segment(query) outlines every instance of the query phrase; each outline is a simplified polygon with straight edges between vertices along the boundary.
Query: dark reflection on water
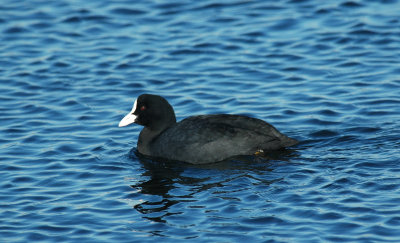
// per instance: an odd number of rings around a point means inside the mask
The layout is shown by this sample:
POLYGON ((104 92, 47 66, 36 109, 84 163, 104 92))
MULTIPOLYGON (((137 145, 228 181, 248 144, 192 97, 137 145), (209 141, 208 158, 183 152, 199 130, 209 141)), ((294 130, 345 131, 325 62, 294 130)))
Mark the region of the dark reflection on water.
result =
MULTIPOLYGON (((197 204, 191 207, 202 209, 207 207, 207 201, 204 205, 195 196, 215 189, 216 200, 226 200, 228 204, 230 200, 236 200, 241 201, 241 199, 225 195, 229 191, 224 191, 226 186, 237 181, 249 180, 266 188, 270 187, 272 183, 283 180, 279 177, 273 178, 260 178, 260 175, 270 175, 273 171, 273 165, 275 161, 290 163, 290 158, 299 155, 293 150, 283 150, 268 154, 264 157, 258 156, 241 156, 217 163, 200 165, 194 165, 181 162, 172 161, 154 160, 140 155, 135 148, 130 151, 130 158, 134 161, 139 160, 145 170, 140 176, 147 179, 131 186, 134 190, 138 190, 142 194, 154 196, 152 200, 148 200, 134 206, 139 213, 143 214, 145 219, 160 223, 168 223, 168 219, 173 215, 179 215, 186 214, 184 211, 174 212, 173 206, 183 207, 178 204, 197 204), (188 188, 189 190, 185 192, 182 188, 188 188), (175 194, 174 190, 179 191, 178 195, 175 194)), ((242 190, 234 185, 233 193, 237 193, 242 190)), ((254 196, 248 196, 250 200, 254 196)), ((215 217, 212 213, 209 217, 215 217)), ((212 211, 219 211, 215 209, 212 211)))
POLYGON ((180 175, 183 170, 178 164, 164 163, 160 161, 155 162, 149 159, 133 156, 136 149, 132 149, 130 158, 134 160, 139 160, 145 169, 145 171, 141 176, 145 178, 148 177, 150 179, 135 185, 131 185, 131 187, 140 191, 140 193, 150 195, 159 196, 157 201, 146 201, 140 204, 135 205, 134 208, 139 212, 145 215, 150 215, 144 217, 150 220, 157 222, 167 222, 162 218, 166 215, 168 215, 169 208, 180 202, 177 200, 173 200, 169 193, 169 191, 175 188, 174 183, 179 179, 180 180, 184 179, 180 175), (154 213, 161 213, 165 213, 166 214, 155 217, 150 217, 154 213))

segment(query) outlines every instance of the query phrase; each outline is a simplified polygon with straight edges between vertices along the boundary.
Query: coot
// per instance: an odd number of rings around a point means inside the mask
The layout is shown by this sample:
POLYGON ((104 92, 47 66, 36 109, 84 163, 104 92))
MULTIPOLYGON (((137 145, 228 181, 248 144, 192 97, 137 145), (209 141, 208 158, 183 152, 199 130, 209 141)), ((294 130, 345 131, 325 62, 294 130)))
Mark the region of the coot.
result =
POLYGON ((297 144, 296 140, 288 137, 281 133, 271 125, 261 120, 244 116, 223 114, 217 115, 202 115, 189 117, 177 123, 174 111, 172 107, 167 100, 160 96, 148 94, 142 94, 136 100, 131 111, 119 122, 119 128, 134 123, 145 126, 139 136, 137 147, 138 152, 148 156, 170 160, 186 162, 194 164, 201 164, 221 161, 234 156, 243 155, 253 155, 263 153, 272 150, 276 150, 297 144))

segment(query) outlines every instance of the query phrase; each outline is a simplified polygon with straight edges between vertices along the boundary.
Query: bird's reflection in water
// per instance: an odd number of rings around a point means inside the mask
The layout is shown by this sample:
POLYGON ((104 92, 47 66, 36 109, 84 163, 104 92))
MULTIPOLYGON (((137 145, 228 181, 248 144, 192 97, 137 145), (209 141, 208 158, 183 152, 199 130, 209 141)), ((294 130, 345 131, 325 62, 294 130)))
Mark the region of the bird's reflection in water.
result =
POLYGON ((188 203, 200 200, 196 194, 218 187, 219 194, 222 189, 233 180, 242 177, 254 179, 265 185, 269 185, 282 178, 259 176, 254 177, 254 175, 262 175, 266 173, 272 174, 274 161, 287 161, 291 157, 296 156, 296 152, 287 150, 275 152, 262 157, 258 156, 242 156, 229 160, 210 164, 196 165, 180 162, 176 162, 161 160, 154 160, 138 154, 136 149, 132 149, 129 156, 132 160, 139 161, 145 170, 140 177, 149 179, 130 186, 142 194, 154 197, 134 206, 137 211, 143 214, 146 219, 156 222, 165 223, 167 215, 169 216, 183 213, 184 206, 172 209, 174 205, 184 202, 188 203))

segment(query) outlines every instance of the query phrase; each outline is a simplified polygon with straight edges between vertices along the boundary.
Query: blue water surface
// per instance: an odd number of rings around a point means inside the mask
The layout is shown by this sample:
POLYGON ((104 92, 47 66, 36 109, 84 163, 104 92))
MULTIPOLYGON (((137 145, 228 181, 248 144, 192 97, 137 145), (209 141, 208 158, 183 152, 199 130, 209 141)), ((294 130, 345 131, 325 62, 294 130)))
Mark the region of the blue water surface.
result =
POLYGON ((135 1, 3 0, 0 6, 0 212, 0 242, 342 242, 400 242, 400 1, 394 0, 289 0, 283 1, 241 0, 169 1, 165 0, 135 1), (179 120, 190 115, 224 113, 247 115, 268 121, 284 133, 301 141, 300 145, 288 151, 263 158, 247 157, 219 163, 199 166, 142 159, 135 156, 136 143, 141 127, 136 125, 118 129, 118 122, 131 108, 136 97, 143 93, 154 93, 166 97, 174 107, 179 120))

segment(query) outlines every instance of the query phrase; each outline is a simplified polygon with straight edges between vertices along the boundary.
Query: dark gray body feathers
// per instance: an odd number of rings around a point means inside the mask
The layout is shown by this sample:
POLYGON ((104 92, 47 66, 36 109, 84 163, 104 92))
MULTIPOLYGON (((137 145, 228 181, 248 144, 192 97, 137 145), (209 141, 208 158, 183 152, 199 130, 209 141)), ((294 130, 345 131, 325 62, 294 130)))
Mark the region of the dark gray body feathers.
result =
POLYGON ((183 161, 198 164, 220 161, 233 156, 240 155, 252 155, 258 152, 264 152, 270 150, 274 150, 294 145, 298 142, 282 134, 270 124, 258 119, 243 116, 225 115, 205 115, 189 117, 175 124, 167 129, 156 138, 150 145, 150 149, 152 156, 161 157, 168 157, 169 159, 183 161))

